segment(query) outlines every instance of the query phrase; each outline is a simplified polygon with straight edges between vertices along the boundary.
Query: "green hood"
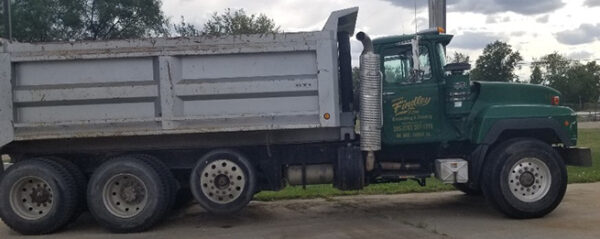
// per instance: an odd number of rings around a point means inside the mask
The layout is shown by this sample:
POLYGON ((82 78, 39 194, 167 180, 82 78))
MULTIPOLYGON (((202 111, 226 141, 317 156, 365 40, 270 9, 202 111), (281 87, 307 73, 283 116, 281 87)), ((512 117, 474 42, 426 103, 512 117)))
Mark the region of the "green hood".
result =
POLYGON ((560 96, 560 92, 552 88, 544 86, 532 84, 506 83, 504 82, 474 82, 476 87, 478 96, 476 100, 482 103, 495 104, 532 104, 551 105, 553 95, 554 96, 560 96))

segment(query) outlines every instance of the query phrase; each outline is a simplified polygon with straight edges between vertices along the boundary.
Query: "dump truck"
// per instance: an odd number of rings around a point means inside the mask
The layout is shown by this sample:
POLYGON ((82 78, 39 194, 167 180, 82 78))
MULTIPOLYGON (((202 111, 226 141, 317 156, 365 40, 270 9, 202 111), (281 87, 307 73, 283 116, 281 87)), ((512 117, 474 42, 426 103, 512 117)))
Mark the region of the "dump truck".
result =
POLYGON ((438 29, 428 30, 409 35, 383 37, 372 40, 362 31, 355 36, 364 44, 360 60, 360 85, 355 87, 352 76, 351 38, 354 34, 358 7, 333 12, 322 30, 313 32, 51 43, 20 43, 3 40, 0 56, 0 153, 10 158, 12 165, 2 172, 0 183, 0 217, 12 229, 23 234, 46 234, 62 229, 87 209, 100 225, 114 232, 137 232, 150 229, 158 223, 191 192, 198 204, 212 214, 231 214, 243 209, 259 191, 278 191, 289 185, 331 184, 340 190, 359 190, 370 184, 415 180, 422 185, 432 176, 469 194, 483 194, 495 208, 512 218, 536 218, 548 214, 562 201, 567 185, 566 165, 587 166, 591 164, 591 150, 577 147, 577 120, 573 110, 560 104, 560 92, 541 85, 480 82, 469 81, 468 64, 446 64, 445 49, 453 37, 438 29))

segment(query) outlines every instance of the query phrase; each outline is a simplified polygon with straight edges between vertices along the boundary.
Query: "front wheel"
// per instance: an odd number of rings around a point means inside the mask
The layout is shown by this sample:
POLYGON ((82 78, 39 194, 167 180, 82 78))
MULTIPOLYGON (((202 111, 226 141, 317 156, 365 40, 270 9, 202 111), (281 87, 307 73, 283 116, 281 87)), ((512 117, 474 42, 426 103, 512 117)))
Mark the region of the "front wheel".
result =
POLYGON ((482 188, 485 196, 497 209, 510 217, 517 218, 535 218, 544 216, 554 210, 561 201, 566 191, 567 179, 566 167, 561 158, 550 145, 535 139, 520 138, 510 140, 501 144, 492 151, 486 161, 483 177, 482 188))

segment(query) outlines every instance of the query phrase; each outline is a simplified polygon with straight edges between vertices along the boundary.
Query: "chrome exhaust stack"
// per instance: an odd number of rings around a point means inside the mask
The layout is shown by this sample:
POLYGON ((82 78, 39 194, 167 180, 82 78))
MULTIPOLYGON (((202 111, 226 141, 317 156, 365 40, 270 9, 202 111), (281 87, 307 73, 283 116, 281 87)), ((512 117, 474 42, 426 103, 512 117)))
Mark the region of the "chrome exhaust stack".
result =
POLYGON ((360 57, 360 124, 361 150, 367 152, 366 164, 365 167, 367 171, 373 171, 375 163, 375 156, 374 152, 381 150, 382 107, 382 84, 381 80, 382 76, 381 69, 381 60, 379 55, 375 54, 371 38, 363 32, 359 32, 356 37, 363 45, 363 51, 360 57))

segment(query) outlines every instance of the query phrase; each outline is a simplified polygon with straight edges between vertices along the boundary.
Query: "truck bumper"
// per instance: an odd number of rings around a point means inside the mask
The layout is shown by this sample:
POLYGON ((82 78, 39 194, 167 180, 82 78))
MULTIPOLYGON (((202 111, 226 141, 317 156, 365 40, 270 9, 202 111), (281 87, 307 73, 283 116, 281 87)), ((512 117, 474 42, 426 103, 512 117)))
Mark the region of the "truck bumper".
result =
POLYGON ((564 148, 559 148, 559 152, 567 165, 576 166, 587 167, 591 167, 592 165, 592 161, 591 150, 590 148, 576 147, 568 147, 564 148))

